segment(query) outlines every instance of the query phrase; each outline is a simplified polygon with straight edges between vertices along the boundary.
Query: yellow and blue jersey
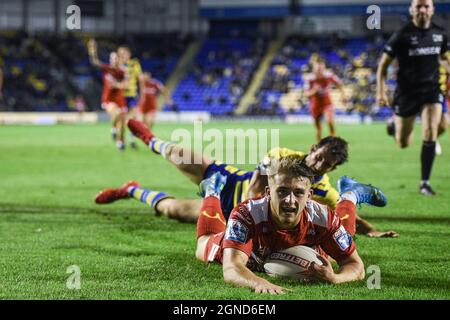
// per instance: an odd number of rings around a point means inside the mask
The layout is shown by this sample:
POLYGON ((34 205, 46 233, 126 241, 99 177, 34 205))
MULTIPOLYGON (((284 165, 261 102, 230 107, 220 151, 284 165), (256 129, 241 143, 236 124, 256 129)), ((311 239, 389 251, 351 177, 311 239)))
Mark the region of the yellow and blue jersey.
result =
MULTIPOLYGON (((221 193, 221 205, 223 213, 227 220, 233 208, 238 204, 246 200, 249 184, 255 171, 246 171, 218 161, 216 161, 207 168, 204 178, 208 178, 213 174, 218 172, 227 177, 226 183, 221 193)), ((316 178, 312 186, 313 192, 313 200, 317 201, 320 203, 328 205, 330 208, 334 209, 339 198, 339 194, 330 184, 329 178, 326 174, 316 178)), ((263 170, 264 162, 271 158, 280 158, 293 155, 297 156, 302 160, 308 155, 305 153, 286 148, 277 148, 270 151, 263 161, 263 165, 259 167, 259 171, 263 170)))
POLYGON ((133 58, 128 61, 125 66, 126 71, 128 75, 128 85, 126 90, 125 91, 125 97, 131 97, 136 98, 138 94, 138 88, 139 80, 138 78, 142 71, 141 65, 138 59, 133 58))
POLYGON ((246 200, 245 199, 250 181, 253 175, 253 171, 245 171, 218 161, 214 161, 206 170, 204 178, 208 178, 215 173, 218 172, 227 177, 226 183, 222 191, 220 196, 222 212, 227 220, 233 208, 238 204, 246 200))
POLYGON ((441 65, 439 68, 439 72, 440 74, 439 79, 439 83, 441 91, 444 97, 443 100, 443 113, 446 113, 448 109, 447 103, 447 99, 445 97, 447 94, 447 89, 448 91, 447 84, 448 79, 449 75, 447 73, 446 69, 441 65))
POLYGON ((445 94, 447 90, 447 74, 446 69, 442 66, 440 66, 439 69, 439 85, 442 92, 443 93, 445 94))

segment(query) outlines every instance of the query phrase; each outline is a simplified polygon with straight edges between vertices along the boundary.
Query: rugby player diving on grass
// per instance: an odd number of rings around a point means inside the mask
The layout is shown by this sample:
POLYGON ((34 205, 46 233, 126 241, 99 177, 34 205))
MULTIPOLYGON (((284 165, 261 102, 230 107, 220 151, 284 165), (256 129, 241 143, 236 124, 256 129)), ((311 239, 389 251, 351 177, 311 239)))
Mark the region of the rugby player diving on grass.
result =
MULTIPOLYGON (((128 123, 130 130, 146 144, 154 152, 160 155, 174 165, 181 172, 197 185, 204 179, 209 177, 218 172, 227 177, 227 181, 221 193, 222 212, 227 220, 233 208, 244 200, 264 195, 268 182, 266 169, 270 162, 288 156, 294 156, 311 168, 315 176, 312 186, 313 199, 334 209, 339 199, 339 194, 331 185, 327 174, 348 160, 347 142, 337 137, 328 137, 313 145, 309 153, 305 153, 284 148, 273 149, 254 171, 245 171, 195 153, 188 149, 176 144, 162 140, 154 136, 145 124, 131 119, 128 123), (181 158, 187 157, 191 161, 179 163, 181 158)), ((101 204, 110 203, 120 199, 133 198, 152 206, 157 213, 185 222, 196 222, 201 205, 201 201, 196 199, 176 199, 164 192, 142 189, 138 183, 133 180, 116 189, 105 189, 96 196, 96 203, 101 204)), ((372 237, 397 237, 397 233, 393 231, 381 232, 377 230, 369 223, 356 215, 356 223, 348 223, 357 227, 357 232, 372 237)), ((349 219, 345 215, 341 219, 349 219)))
MULTIPOLYGON (((341 194, 335 212, 328 207, 312 200, 313 192, 311 188, 315 175, 298 157, 288 156, 278 160, 276 165, 269 168, 268 184, 264 196, 243 202, 233 209, 227 223, 222 212, 220 200, 220 195, 227 177, 217 172, 200 184, 200 188, 204 197, 197 222, 197 239, 196 258, 206 262, 218 262, 223 264, 223 275, 225 282, 236 286, 247 287, 258 293, 282 294, 286 289, 270 282, 254 273, 264 271, 263 264, 270 253, 298 245, 303 245, 314 248, 323 264, 311 263, 307 271, 309 279, 336 284, 364 279, 365 274, 363 263, 357 252, 353 239, 354 233, 347 231, 339 217, 343 214, 353 216, 353 224, 357 205, 365 203, 381 207, 386 205, 386 196, 377 188, 359 183, 347 177, 340 178, 338 184, 341 194), (328 255, 338 263, 339 268, 336 273, 327 257, 328 255)), ((348 229, 355 230, 354 226, 348 229)))

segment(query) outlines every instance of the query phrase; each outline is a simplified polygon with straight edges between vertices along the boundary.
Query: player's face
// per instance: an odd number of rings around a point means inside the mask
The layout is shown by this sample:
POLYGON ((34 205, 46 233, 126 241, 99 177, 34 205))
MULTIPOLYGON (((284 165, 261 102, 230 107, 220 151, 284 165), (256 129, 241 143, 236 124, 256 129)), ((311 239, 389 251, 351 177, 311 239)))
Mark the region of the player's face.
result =
POLYGON ((269 179, 269 185, 267 191, 270 197, 270 202, 272 218, 279 227, 283 229, 287 229, 294 228, 299 222, 301 218, 301 212, 305 207, 308 200, 311 199, 312 193, 310 181, 304 177, 293 178, 284 173, 280 173, 269 179))
POLYGON ((327 173, 335 169, 337 165, 338 160, 337 160, 335 155, 333 155, 330 149, 326 145, 319 148, 313 148, 305 160, 308 167, 314 171, 318 175, 322 175, 327 173))
POLYGON ((119 61, 118 59, 118 55, 114 52, 113 51, 110 55, 110 65, 115 66, 117 66, 119 61))
POLYGON ((127 63, 131 57, 131 53, 129 49, 127 48, 121 47, 118 49, 118 53, 121 63, 127 63))
POLYGON ((434 8, 433 1, 431 0, 413 0, 411 4, 411 14, 414 20, 417 24, 418 25, 422 27, 429 23, 434 13, 434 8))
POLYGON ((322 74, 324 72, 325 68, 325 64, 322 62, 315 62, 313 65, 313 69, 315 73, 320 74, 322 74))

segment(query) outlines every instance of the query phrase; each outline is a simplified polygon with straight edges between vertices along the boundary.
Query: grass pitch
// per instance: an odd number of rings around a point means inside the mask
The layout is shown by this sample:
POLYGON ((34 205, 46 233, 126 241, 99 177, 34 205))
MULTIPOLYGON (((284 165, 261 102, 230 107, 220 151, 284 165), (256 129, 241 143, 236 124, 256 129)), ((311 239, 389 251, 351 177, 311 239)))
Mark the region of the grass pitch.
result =
MULTIPOLYGON (((195 226, 155 216, 152 209, 132 199, 101 207, 93 203, 93 198, 100 189, 118 186, 133 178, 146 187, 169 192, 178 197, 195 198, 196 187, 164 160, 142 147, 137 151, 118 152, 110 139, 108 124, 99 125, 17 126, 0 126, 0 299, 450 299, 450 200, 450 138, 448 132, 441 138, 444 154, 436 158, 432 179, 433 186, 440 194, 433 199, 418 195, 418 182, 420 170, 420 128, 416 128, 416 142, 409 149, 399 150, 380 124, 365 126, 338 126, 338 133, 349 141, 350 160, 330 175, 334 184, 340 175, 348 175, 381 187, 388 195, 388 206, 384 208, 363 207, 359 213, 380 229, 394 229, 400 233, 399 239, 375 239, 359 236, 356 241, 365 266, 378 265, 381 271, 381 290, 368 290, 366 280, 342 285, 304 285, 278 280, 273 281, 294 290, 282 296, 257 295, 244 288, 237 288, 224 284, 220 264, 205 265, 194 258, 195 226), (65 286, 70 274, 65 272, 70 265, 78 265, 81 271, 81 290, 70 290, 65 286)), ((306 151, 314 140, 312 126, 263 123, 214 123, 203 126, 207 128, 279 128, 281 145, 306 151)), ((157 125, 154 131, 162 138, 169 138, 172 131, 181 126, 157 125)), ((185 129, 192 130, 192 126, 184 125, 185 129)))

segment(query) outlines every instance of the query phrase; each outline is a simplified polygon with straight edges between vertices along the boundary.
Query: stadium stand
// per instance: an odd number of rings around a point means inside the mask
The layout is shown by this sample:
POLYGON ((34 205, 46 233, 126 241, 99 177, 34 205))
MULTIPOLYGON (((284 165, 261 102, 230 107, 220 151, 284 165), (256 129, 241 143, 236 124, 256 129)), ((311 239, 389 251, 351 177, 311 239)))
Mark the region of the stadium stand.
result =
POLYGON ((3 58, 4 83, 3 94, 6 98, 6 104, 1 109, 20 111, 46 111, 50 107, 56 111, 63 111, 65 107, 65 103, 68 91, 71 87, 64 81, 67 75, 61 62, 48 45, 46 36, 32 36, 22 32, 3 32, 0 38, 0 54, 3 58))
MULTIPOLYGON (((296 36, 290 36, 274 58, 259 91, 256 95, 256 102, 249 107, 247 114, 252 115, 262 115, 308 114, 308 99, 303 95, 304 77, 305 73, 311 72, 309 62, 312 54, 316 53, 325 58, 329 67, 341 78, 352 101, 348 106, 339 105, 339 99, 335 99, 338 114, 347 113, 355 110, 363 116, 370 113, 376 117, 385 117, 391 113, 387 108, 375 109, 375 101, 376 65, 383 46, 384 40, 381 36, 369 40, 361 38, 355 38, 345 39, 338 36, 318 39, 296 36)), ((338 93, 333 93, 335 98, 338 93)))
MULTIPOLYGON (((69 33, 63 35, 49 34, 29 35, 23 32, 3 32, 0 37, 0 56, 4 57, 3 61, 5 77, 4 96, 8 98, 2 109, 13 111, 74 111, 76 97, 81 95, 90 109, 95 111, 100 109, 101 81, 101 72, 90 65, 85 44, 88 36, 82 37, 69 33)), ((162 34, 158 35, 134 35, 124 38, 103 35, 98 38, 100 59, 107 63, 109 52, 116 49, 120 45, 125 44, 129 46, 136 57, 140 59, 143 70, 151 71, 155 79, 165 81, 174 68, 178 59, 191 39, 190 37, 182 37, 176 34, 162 34)))
MULTIPOLYGON (((5 76, 4 94, 6 98, 0 109, 8 111, 75 111, 77 98, 81 96, 86 103, 87 111, 100 110, 101 72, 90 65, 85 45, 88 35, 81 36, 73 33, 58 35, 53 33, 32 35, 18 31, 0 33, 0 54, 5 76)), ((313 53, 317 53, 326 59, 328 66, 343 80, 352 102, 343 107, 338 99, 334 99, 337 107, 337 114, 360 113, 362 122, 368 113, 375 119, 384 119, 391 114, 390 108, 375 107, 375 73, 377 62, 386 38, 380 35, 372 38, 346 38, 337 35, 324 37, 289 36, 273 59, 255 96, 255 102, 248 107, 247 115, 283 116, 287 114, 308 114, 308 100, 303 96, 304 74, 310 72, 309 59, 313 53)), ((269 39, 263 36, 256 37, 254 31, 240 27, 241 33, 235 33, 226 26, 212 28, 202 43, 201 48, 173 92, 174 105, 164 107, 164 111, 207 111, 214 115, 233 115, 268 47, 269 39)), ((143 69, 151 72, 155 78, 164 82, 175 68, 177 62, 194 38, 175 34, 130 35, 125 38, 112 35, 102 35, 97 38, 99 45, 99 54, 102 61, 107 62, 109 53, 123 43, 130 47, 135 57, 140 59, 143 69)), ((395 86, 395 79, 390 79, 390 86, 395 86)))
POLYGON ((266 44, 265 40, 261 38, 231 37, 233 38, 209 38, 205 39, 202 47, 196 57, 191 68, 179 84, 173 95, 174 100, 180 111, 188 111, 207 110, 216 115, 225 114, 232 114, 248 85, 255 70, 264 52, 266 44))

